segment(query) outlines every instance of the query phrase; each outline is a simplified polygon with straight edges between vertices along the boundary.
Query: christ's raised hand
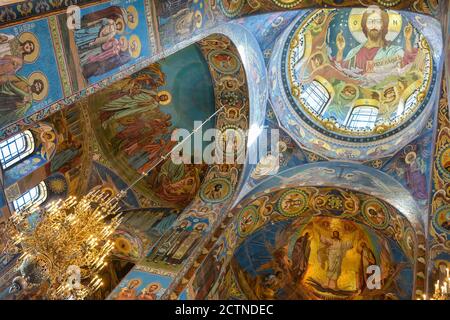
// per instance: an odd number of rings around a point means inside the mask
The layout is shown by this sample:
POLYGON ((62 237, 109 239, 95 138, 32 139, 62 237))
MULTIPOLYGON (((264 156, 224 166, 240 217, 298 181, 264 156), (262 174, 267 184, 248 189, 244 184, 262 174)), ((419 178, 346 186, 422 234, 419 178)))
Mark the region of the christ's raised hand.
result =
POLYGON ((336 38, 336 43, 338 51, 336 59, 339 62, 343 60, 343 52, 345 48, 346 44, 345 38, 343 34, 342 29, 338 34, 336 38))

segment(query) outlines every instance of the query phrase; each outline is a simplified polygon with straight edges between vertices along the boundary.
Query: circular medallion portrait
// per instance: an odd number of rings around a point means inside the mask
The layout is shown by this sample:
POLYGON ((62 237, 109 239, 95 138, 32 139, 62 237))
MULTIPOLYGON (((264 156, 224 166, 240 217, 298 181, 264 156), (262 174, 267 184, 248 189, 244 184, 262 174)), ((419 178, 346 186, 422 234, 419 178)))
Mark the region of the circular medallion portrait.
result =
POLYGON ((439 231, 448 234, 450 234, 450 206, 445 206, 440 208, 439 208, 435 214, 433 222, 434 227, 439 231))
POLYGON ((415 239, 415 235, 413 229, 410 227, 404 231, 404 235, 403 239, 404 243, 404 246, 409 257, 414 257, 415 239))
POLYGON ((439 171, 442 175, 448 179, 450 179, 450 146, 447 146, 439 151, 437 162, 437 166, 439 171))
POLYGON ((245 0, 219 0, 219 6, 224 15, 231 18, 236 16, 239 14, 245 3, 245 0))
POLYGON ((208 59, 214 69, 221 73, 228 74, 232 74, 236 72, 240 67, 240 63, 238 58, 233 54, 229 52, 220 50, 212 50, 208 55, 208 59))
POLYGON ((304 191, 295 189, 294 190, 290 190, 283 193, 278 202, 278 209, 282 215, 290 217, 297 216, 304 212, 308 209, 308 195, 304 191))
POLYGON ((251 233, 255 228, 256 227, 259 220, 259 213, 258 215, 257 207, 253 206, 248 206, 244 208, 243 208, 241 212, 239 213, 238 224, 238 232, 241 237, 244 237, 251 233))
POLYGON ((215 178, 210 180, 203 184, 200 190, 200 195, 201 199, 207 202, 213 203, 217 203, 226 200, 231 197, 233 190, 231 184, 227 179, 221 178, 215 178))
POLYGON ((379 201, 374 199, 372 199, 364 202, 362 206, 362 212, 364 217, 369 224, 374 227, 378 229, 383 229, 388 226, 389 220, 389 215, 387 207, 379 201))

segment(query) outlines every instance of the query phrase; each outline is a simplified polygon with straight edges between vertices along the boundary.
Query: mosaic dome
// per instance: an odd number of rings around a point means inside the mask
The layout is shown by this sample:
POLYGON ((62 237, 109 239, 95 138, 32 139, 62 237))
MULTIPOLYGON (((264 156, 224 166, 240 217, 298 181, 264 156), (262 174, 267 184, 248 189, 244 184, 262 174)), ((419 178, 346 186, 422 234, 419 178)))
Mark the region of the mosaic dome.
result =
POLYGON ((300 21, 297 28, 292 31, 292 38, 286 44, 285 56, 287 65, 285 81, 285 87, 293 96, 293 104, 299 113, 313 119, 316 124, 344 136, 376 136, 389 131, 399 130, 413 120, 422 111, 426 104, 425 99, 432 80, 432 72, 433 64, 427 40, 397 13, 378 10, 355 9, 350 11, 321 10, 311 15, 304 21, 300 21))
MULTIPOLYGON (((397 139, 409 130, 408 136, 413 137, 423 127, 430 112, 434 86, 436 81, 436 61, 428 39, 418 28, 417 20, 403 13, 375 8, 326 9, 310 11, 295 21, 291 27, 277 44, 280 48, 280 54, 272 60, 271 71, 274 87, 279 87, 279 92, 271 95, 280 122, 288 124, 298 123, 300 136, 316 136, 323 149, 368 148, 383 144, 375 156, 388 153, 387 140, 397 139), (290 106, 290 119, 282 119, 286 111, 277 112, 282 104, 290 106), (278 76, 274 70, 281 64, 281 71, 278 76)), ((341 154, 328 155, 334 158, 367 158, 368 154, 359 150, 346 157, 347 152, 342 150, 341 154)), ((395 141, 397 146, 407 141, 404 139, 395 141)))

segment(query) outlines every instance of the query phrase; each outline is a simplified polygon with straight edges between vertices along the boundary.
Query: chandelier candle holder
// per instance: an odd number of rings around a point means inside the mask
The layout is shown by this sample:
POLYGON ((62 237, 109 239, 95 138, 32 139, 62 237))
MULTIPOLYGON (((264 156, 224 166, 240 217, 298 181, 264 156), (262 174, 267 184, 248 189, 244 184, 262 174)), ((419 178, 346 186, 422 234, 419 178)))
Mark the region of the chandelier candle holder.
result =
POLYGON ((434 286, 434 293, 431 299, 432 300, 450 300, 449 289, 450 291, 450 279, 449 268, 446 268, 446 279, 442 281, 437 280, 434 286))
POLYGON ((116 198, 104 193, 99 189, 94 189, 80 199, 71 196, 64 200, 58 200, 41 209, 35 207, 13 214, 8 221, 7 230, 10 240, 7 244, 5 250, 11 255, 20 254, 18 266, 19 276, 15 277, 9 291, 15 293, 43 286, 47 286, 45 297, 49 299, 84 299, 101 287, 102 283, 99 273, 107 264, 106 260, 115 246, 110 237, 123 220, 120 211, 119 200, 124 194, 120 193, 116 198), (31 227, 29 221, 29 217, 38 211, 40 216, 35 226, 31 227))

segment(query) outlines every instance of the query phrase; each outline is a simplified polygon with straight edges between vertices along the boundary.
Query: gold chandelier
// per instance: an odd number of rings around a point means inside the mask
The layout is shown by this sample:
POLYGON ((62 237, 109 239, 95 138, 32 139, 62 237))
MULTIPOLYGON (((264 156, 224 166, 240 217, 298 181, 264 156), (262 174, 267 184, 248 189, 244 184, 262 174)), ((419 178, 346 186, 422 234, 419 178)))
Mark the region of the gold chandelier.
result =
POLYGON ((106 258, 114 247, 111 236, 121 222, 122 218, 119 209, 118 201, 123 194, 121 193, 116 197, 103 193, 99 189, 95 189, 80 199, 72 196, 64 200, 58 200, 41 209, 34 207, 30 208, 24 212, 16 213, 9 218, 7 229, 9 240, 5 249, 10 254, 21 254, 19 258, 19 266, 20 276, 14 278, 10 291, 19 292, 25 289, 35 288, 43 286, 47 287, 45 296, 49 299, 83 299, 99 288, 102 284, 101 279, 98 274, 107 265, 106 258), (30 226, 30 217, 38 210, 40 218, 34 226, 30 226))
POLYGON ((19 266, 20 276, 14 278, 9 292, 21 292, 28 288, 39 287, 47 285, 45 296, 49 299, 83 299, 89 296, 101 287, 102 283, 99 273, 107 264, 106 259, 113 249, 114 245, 111 236, 123 220, 119 205, 119 200, 140 181, 146 177, 155 168, 164 161, 190 138, 197 131, 206 123, 215 117, 224 107, 218 109, 171 150, 157 161, 137 179, 114 197, 103 192, 98 188, 94 189, 80 199, 72 196, 64 200, 59 200, 43 208, 33 206, 19 213, 13 214, 7 222, 4 236, 7 240, 2 252, 12 256, 20 253, 19 266), (40 219, 34 226, 30 225, 29 218, 38 210, 40 219))

